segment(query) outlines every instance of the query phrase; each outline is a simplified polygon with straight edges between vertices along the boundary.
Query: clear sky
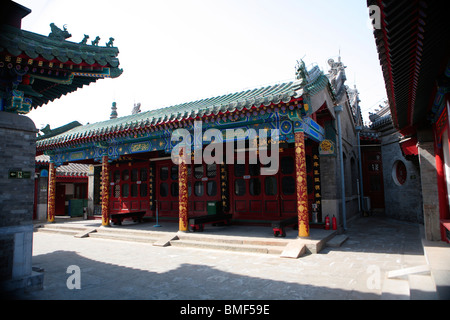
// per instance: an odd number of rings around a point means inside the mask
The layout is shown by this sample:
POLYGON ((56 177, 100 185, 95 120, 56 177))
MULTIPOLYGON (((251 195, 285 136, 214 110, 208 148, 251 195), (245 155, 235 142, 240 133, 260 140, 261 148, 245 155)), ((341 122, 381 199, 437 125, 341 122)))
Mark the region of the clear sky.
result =
POLYGON ((42 106, 28 114, 39 130, 47 124, 55 128, 76 120, 83 124, 101 121, 109 119, 112 102, 117 103, 119 117, 131 114, 134 103, 141 103, 141 110, 144 111, 294 79, 296 61, 303 58, 307 66, 315 63, 327 74, 329 69, 327 62, 330 58, 337 60, 340 51, 342 60, 347 67, 347 86, 356 85, 360 93, 361 105, 365 119, 368 112, 376 109, 386 97, 386 92, 373 34, 368 22, 368 10, 364 0, 308 0, 119 0, 14 0, 33 10, 22 22, 22 29, 45 35, 50 33, 50 23, 54 23, 62 29, 64 24, 72 35, 67 41, 80 42, 85 34, 89 35, 91 42, 97 35, 101 38, 100 45, 104 46, 111 36, 115 38, 114 46, 118 47, 120 66, 125 72, 117 79, 102 79, 75 92, 42 106))

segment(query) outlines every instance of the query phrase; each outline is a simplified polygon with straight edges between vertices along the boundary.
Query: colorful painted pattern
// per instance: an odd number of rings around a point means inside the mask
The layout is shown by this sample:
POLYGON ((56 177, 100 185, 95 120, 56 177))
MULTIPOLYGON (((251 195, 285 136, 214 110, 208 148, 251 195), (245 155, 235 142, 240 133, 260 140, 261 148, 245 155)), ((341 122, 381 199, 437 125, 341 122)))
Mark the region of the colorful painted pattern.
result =
POLYGON ((108 156, 103 156, 102 159, 102 170, 101 187, 102 205, 101 203, 102 209, 102 226, 109 226, 109 169, 108 156))
POLYGON ((184 158, 184 149, 182 148, 180 152, 180 161, 178 173, 179 173, 179 231, 188 231, 188 189, 187 182, 188 178, 187 171, 187 166, 186 162, 184 158))
POLYGON ((308 200, 307 184, 306 163, 305 153, 304 132, 295 132, 295 150, 296 172, 296 181, 297 203, 298 216, 299 228, 298 227, 299 232, 298 237, 309 237, 310 234, 309 229, 309 223, 308 200))
POLYGON ((55 213, 56 191, 56 168, 54 163, 50 162, 49 166, 49 170, 48 191, 48 199, 47 212, 47 216, 48 222, 54 223, 55 219, 55 213))

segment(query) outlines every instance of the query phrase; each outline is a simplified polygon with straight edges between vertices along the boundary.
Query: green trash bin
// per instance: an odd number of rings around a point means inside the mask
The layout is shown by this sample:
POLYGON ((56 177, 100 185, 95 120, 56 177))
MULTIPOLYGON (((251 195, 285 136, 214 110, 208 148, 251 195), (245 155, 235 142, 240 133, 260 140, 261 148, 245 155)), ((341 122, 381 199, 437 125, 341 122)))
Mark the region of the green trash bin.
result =
POLYGON ((221 206, 220 208, 221 202, 217 201, 208 201, 207 204, 207 214, 210 215, 220 214, 221 212, 221 206))
POLYGON ((73 200, 69 200, 69 215, 72 217, 79 217, 83 216, 83 205, 84 203, 82 199, 71 199, 73 200))

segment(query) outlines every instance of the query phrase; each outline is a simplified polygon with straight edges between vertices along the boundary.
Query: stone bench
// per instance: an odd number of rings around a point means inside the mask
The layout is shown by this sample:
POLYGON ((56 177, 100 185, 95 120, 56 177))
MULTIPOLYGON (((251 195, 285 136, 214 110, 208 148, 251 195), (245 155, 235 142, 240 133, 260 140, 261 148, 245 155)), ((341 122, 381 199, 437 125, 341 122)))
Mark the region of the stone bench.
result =
POLYGON ((295 216, 294 217, 272 222, 272 226, 274 235, 276 237, 280 236, 282 237, 286 237, 285 227, 292 226, 295 228, 298 226, 298 218, 299 217, 295 216))
POLYGON ((231 221, 232 215, 230 214, 215 214, 211 215, 207 215, 189 218, 189 230, 194 232, 197 231, 203 231, 204 228, 204 224, 223 225, 229 225, 231 224, 230 219, 231 221))
POLYGON ((147 213, 144 211, 140 211, 138 212, 124 212, 114 213, 110 215, 110 218, 114 225, 121 225, 123 220, 127 218, 131 218, 135 222, 142 222, 143 217, 147 213))

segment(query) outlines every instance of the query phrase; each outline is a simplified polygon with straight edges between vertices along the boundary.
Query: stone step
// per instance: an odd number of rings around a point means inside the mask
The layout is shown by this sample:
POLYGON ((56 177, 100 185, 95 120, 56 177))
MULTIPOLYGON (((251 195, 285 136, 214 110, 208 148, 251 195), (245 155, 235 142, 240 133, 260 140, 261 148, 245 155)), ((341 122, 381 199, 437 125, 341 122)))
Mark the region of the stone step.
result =
POLYGON ((73 230, 61 228, 54 228, 46 227, 44 228, 38 228, 37 231, 38 232, 52 233, 59 234, 75 236, 76 235, 81 231, 77 230, 73 230))
POLYGON ((198 233, 190 233, 178 232, 176 239, 170 240, 170 245, 175 246, 205 249, 221 250, 239 252, 267 254, 276 254, 278 255, 282 253, 289 240, 281 239, 272 239, 253 237, 243 237, 210 235, 198 233))
MULTIPOLYGON (((97 238, 137 242, 149 243, 154 244, 162 239, 173 238, 175 235, 175 233, 164 232, 160 232, 144 230, 140 230, 120 228, 108 228, 101 227, 96 229, 96 232, 90 233, 88 237, 97 238)), ((166 243, 168 241, 162 241, 166 243)))
POLYGON ((399 279, 392 279, 386 277, 383 283, 381 295, 381 300, 410 300, 410 292, 409 283, 407 280, 399 279))
POLYGON ((408 276, 410 291, 410 300, 438 300, 439 298, 437 293, 436 286, 431 275, 416 274, 412 274, 408 276))
POLYGON ((386 274, 383 285, 381 299, 384 300, 438 300, 439 298, 437 291, 437 287, 430 272, 430 267, 427 265, 422 265, 418 266, 405 268, 388 272, 386 274))
POLYGON ((124 241, 135 242, 147 243, 152 244, 156 242, 159 238, 146 235, 134 235, 117 233, 97 232, 93 232, 95 233, 90 233, 89 236, 91 238, 114 240, 124 241))
POLYGON ((89 228, 87 227, 74 225, 72 224, 68 224, 60 223, 62 224, 54 223, 45 223, 47 224, 39 225, 41 226, 37 229, 50 229, 55 230, 55 229, 59 230, 63 230, 76 231, 80 232, 85 230, 89 228))
POLYGON ((264 246, 285 247, 289 242, 289 240, 281 239, 274 239, 253 237, 219 236, 213 236, 211 235, 190 233, 178 232, 177 236, 179 240, 194 241, 198 241, 204 243, 216 243, 234 245, 247 245, 264 246))
POLYGON ((201 249, 208 249, 229 251, 238 252, 254 253, 263 254, 269 254, 280 255, 283 250, 283 246, 273 246, 255 245, 245 244, 225 243, 210 241, 205 241, 185 240, 187 239, 181 240, 179 239, 170 241, 170 244, 173 246, 194 248, 201 249))
POLYGON ((339 235, 337 235, 332 238, 326 242, 326 246, 331 247, 340 247, 348 238, 348 236, 343 234, 339 235))
POLYGON ((164 236, 171 235, 169 234, 174 235, 174 233, 172 232, 166 232, 154 231, 144 230, 134 229, 119 227, 100 227, 96 229, 96 230, 98 234, 120 235, 137 236, 144 236, 158 238, 164 236))
POLYGON ((63 224, 65 223, 60 224, 56 223, 49 223, 37 226, 36 227, 35 231, 40 232, 54 233, 58 234, 69 235, 77 237, 86 237, 88 233, 92 232, 96 229, 94 228, 86 227, 69 224, 63 224))
POLYGON ((306 245, 302 239, 292 240, 288 245, 287 244, 280 256, 281 258, 285 258, 296 259, 305 254, 305 253, 307 249, 306 245))
POLYGON ((421 266, 417 266, 395 270, 391 271, 387 273, 388 278, 398 278, 405 277, 409 275, 418 274, 430 274, 430 267, 427 265, 419 265, 421 266))

